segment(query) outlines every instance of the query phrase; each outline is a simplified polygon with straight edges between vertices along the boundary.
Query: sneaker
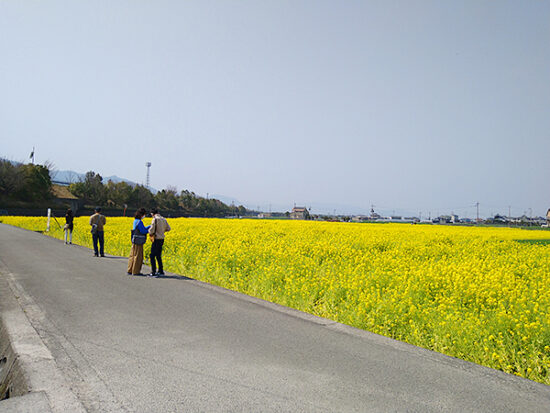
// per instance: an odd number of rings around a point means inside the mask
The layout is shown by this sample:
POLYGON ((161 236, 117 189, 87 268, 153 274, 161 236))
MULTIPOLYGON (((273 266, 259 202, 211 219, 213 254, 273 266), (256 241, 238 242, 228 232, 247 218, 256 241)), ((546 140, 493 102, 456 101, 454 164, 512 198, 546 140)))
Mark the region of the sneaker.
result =
POLYGON ((98 254, 94 254, 94 257, 99 257, 99 255, 98 254))
POLYGON ((132 273, 131 272, 127 272, 127 275, 132 275, 132 273))
POLYGON ((103 254, 101 254, 101 257, 105 257, 105 255, 103 254))
POLYGON ((166 274, 162 271, 158 271, 160 272, 157 272, 157 276, 163 276, 166 274))
POLYGON ((154 273, 152 272, 148 274, 147 273, 147 277, 151 277, 156 278, 158 277, 158 273, 154 273))

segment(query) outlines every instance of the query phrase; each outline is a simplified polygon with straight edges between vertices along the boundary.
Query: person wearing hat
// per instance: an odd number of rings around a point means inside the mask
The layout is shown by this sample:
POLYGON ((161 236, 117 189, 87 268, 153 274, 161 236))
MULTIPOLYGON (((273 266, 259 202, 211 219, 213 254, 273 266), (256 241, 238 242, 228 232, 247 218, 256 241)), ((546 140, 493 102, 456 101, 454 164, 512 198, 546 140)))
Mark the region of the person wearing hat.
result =
POLYGON ((94 249, 94 256, 97 257, 99 256, 104 257, 104 226, 106 223, 106 217, 101 214, 101 207, 95 207, 95 212, 90 218, 89 223, 92 228, 91 230, 94 249), (99 244, 99 250, 98 247, 98 242, 99 244))

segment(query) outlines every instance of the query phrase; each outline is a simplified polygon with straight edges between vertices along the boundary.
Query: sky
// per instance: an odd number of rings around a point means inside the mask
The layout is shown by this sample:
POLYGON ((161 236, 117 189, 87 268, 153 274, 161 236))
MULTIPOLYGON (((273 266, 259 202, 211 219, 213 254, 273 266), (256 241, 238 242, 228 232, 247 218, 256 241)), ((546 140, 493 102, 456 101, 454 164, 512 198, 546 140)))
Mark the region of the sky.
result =
POLYGON ((0 157, 27 162, 34 146, 36 163, 52 162, 58 170, 94 171, 104 176, 116 175, 143 184, 146 178, 146 162, 151 162, 150 181, 151 187, 186 189, 203 196, 224 195, 255 209, 290 210, 294 204, 311 207, 313 213, 369 213, 370 209, 387 214, 455 214, 473 217, 479 201, 480 214, 545 215, 550 203, 550 0, 512 1, 473 0, 457 1, 284 1, 137 1, 31 1, 0 0, 0 157))

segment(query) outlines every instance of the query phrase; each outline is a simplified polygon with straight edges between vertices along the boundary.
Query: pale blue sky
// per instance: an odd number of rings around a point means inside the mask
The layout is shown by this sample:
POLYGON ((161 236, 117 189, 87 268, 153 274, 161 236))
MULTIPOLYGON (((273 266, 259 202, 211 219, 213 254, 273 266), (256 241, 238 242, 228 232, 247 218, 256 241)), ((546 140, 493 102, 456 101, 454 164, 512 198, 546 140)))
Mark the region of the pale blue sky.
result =
POLYGON ((384 211, 473 214, 478 200, 483 214, 501 213, 519 215, 531 208, 533 215, 543 215, 550 202, 550 1, 177 1, 0 1, 0 155, 13 160, 26 160, 34 144, 37 162, 52 161, 57 168, 121 176, 142 183, 145 179, 145 161, 152 162, 151 185, 160 189, 169 185, 203 194, 224 194, 252 206, 299 204, 333 210, 332 204, 342 205, 337 212, 368 212, 371 202, 384 211))

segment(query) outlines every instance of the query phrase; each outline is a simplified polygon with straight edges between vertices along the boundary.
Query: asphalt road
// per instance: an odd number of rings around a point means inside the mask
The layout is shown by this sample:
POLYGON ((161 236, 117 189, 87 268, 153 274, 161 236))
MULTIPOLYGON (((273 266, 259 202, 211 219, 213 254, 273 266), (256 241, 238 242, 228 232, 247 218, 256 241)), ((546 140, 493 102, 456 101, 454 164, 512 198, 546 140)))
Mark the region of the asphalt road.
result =
POLYGON ((126 276, 126 259, 119 257, 95 258, 89 249, 64 243, 40 234, 0 224, 0 277, 9 278, 33 326, 55 358, 58 367, 71 383, 73 391, 89 412, 129 411, 134 412, 498 412, 550 412, 550 387, 512 376, 328 321, 177 276, 156 279, 126 276))

